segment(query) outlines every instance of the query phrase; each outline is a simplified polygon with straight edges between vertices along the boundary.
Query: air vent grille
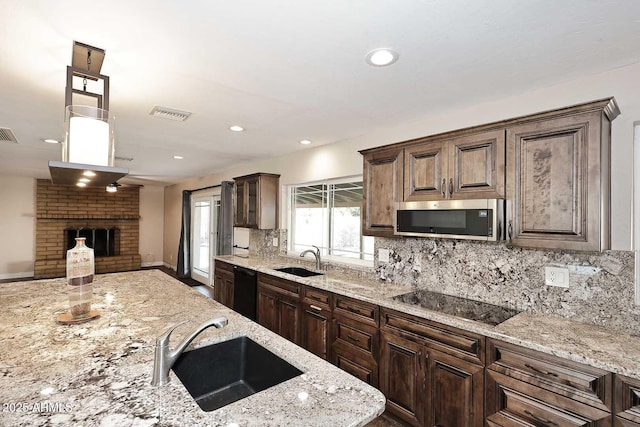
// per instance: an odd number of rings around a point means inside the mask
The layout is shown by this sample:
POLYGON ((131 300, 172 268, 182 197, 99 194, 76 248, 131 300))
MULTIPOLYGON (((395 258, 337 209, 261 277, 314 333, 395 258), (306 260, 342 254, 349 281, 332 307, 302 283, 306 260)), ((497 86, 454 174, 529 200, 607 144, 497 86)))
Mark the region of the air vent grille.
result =
POLYGON ((16 137, 12 130, 8 128, 0 128, 0 142, 16 143, 17 144, 18 142, 16 137))
POLYGON ((191 116, 191 112, 184 111, 163 107, 158 106, 154 106, 150 113, 150 115, 157 117, 168 119, 176 121, 185 121, 191 116))

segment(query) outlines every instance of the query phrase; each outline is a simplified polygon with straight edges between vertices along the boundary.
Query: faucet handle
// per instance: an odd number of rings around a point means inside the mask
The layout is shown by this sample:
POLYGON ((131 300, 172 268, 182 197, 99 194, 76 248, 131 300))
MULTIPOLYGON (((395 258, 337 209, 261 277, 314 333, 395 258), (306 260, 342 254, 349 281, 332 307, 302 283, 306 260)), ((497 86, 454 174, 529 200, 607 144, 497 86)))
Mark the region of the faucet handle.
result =
POLYGON ((156 342, 156 346, 168 346, 171 334, 176 328, 184 324, 189 322, 189 320, 184 320, 168 328, 164 333, 157 337, 156 342))

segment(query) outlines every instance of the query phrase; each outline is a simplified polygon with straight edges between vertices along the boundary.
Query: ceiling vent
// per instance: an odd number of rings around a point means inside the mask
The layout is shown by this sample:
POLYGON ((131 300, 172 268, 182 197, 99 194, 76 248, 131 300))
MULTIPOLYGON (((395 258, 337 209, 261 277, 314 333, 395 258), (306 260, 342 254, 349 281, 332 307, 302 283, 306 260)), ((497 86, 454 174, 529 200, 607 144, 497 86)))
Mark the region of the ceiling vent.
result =
POLYGON ((7 128, 0 128, 0 142, 18 143, 17 139, 15 135, 11 129, 7 128))
POLYGON ((163 107, 158 106, 154 106, 150 113, 150 115, 157 117, 168 119, 176 121, 184 121, 190 117, 192 113, 190 112, 184 111, 163 107))

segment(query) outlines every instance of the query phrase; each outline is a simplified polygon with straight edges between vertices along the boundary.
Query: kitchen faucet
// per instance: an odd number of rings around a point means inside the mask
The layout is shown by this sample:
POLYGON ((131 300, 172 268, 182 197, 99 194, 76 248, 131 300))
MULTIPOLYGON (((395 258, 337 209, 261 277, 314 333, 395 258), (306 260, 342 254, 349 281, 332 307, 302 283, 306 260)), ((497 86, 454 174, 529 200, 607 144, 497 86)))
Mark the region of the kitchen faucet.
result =
POLYGON ((316 262, 316 269, 319 270, 321 269, 321 260, 320 249, 316 246, 312 245, 313 248, 315 248, 315 251, 311 249, 306 250, 301 253, 299 257, 303 257, 308 253, 310 253, 314 255, 316 262))
POLYGON ((179 326, 188 322, 188 321, 181 322, 171 327, 156 339, 156 344, 154 358, 153 374, 151 384, 155 386, 161 386, 166 384, 170 381, 169 371, 177 359, 191 342, 198 335, 204 330, 212 326, 219 328, 225 327, 229 322, 226 318, 221 316, 209 320, 203 323, 199 326, 176 347, 173 351, 169 349, 169 342, 171 333, 179 326))

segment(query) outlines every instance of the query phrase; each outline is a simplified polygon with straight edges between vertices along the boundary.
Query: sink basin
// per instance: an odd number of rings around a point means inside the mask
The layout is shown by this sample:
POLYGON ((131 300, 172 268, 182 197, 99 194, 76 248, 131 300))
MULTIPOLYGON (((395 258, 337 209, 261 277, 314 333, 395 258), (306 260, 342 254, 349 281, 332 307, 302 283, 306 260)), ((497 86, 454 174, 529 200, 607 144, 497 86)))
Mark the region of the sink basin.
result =
POLYGON ((303 373, 298 369, 247 337, 243 336, 238 338, 185 352, 179 357, 172 368, 176 375, 203 411, 212 411, 288 380, 303 373))
POLYGON ((301 277, 309 277, 314 276, 321 275, 324 273, 320 273, 309 270, 305 268, 299 267, 285 267, 281 268, 278 268, 274 270, 294 275, 301 277))

